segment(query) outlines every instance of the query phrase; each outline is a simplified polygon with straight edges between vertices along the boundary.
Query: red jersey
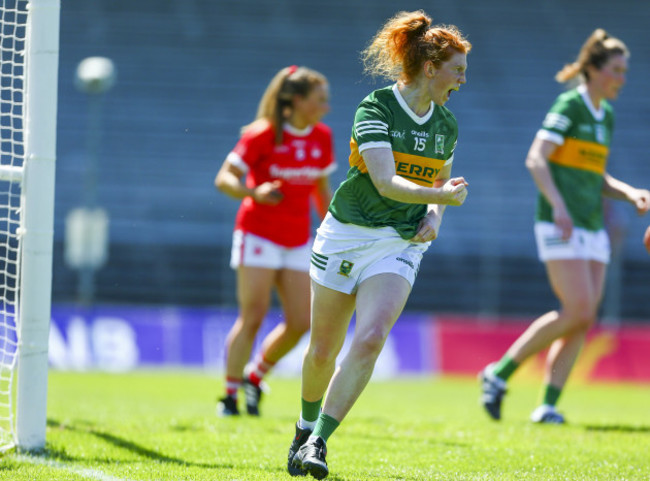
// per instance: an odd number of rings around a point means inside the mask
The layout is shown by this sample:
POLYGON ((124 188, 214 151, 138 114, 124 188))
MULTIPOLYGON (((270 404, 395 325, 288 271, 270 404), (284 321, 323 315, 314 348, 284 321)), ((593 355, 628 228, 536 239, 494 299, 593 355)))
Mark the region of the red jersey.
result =
POLYGON ((259 121, 245 131, 227 159, 231 163, 245 172, 247 187, 252 188, 268 181, 281 180, 283 199, 276 205, 259 204, 249 197, 243 199, 236 217, 235 229, 254 234, 286 247, 296 247, 308 242, 310 235, 310 198, 316 184, 316 180, 331 173, 335 168, 331 131, 329 127, 320 123, 301 131, 286 124, 283 129, 283 139, 280 145, 275 145, 275 134, 270 124, 266 121, 259 121))

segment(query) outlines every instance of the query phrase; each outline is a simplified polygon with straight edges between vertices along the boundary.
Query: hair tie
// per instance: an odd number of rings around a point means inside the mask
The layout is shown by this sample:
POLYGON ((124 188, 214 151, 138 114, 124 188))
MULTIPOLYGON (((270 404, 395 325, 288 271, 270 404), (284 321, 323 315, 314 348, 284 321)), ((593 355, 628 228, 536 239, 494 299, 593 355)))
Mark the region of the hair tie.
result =
POLYGON ((288 75, 293 75, 291 74, 295 73, 298 68, 298 66, 296 65, 292 65, 288 67, 288 75))

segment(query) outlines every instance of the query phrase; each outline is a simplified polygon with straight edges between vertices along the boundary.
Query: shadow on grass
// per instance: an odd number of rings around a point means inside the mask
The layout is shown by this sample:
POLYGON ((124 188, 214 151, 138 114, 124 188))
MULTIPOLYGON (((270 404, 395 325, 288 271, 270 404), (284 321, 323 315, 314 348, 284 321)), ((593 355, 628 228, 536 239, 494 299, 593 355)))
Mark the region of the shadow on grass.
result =
MULTIPOLYGON (((231 464, 197 463, 174 457, 165 455, 157 451, 145 447, 127 439, 124 439, 104 431, 99 430, 90 425, 87 427, 79 427, 72 425, 64 424, 52 419, 47 419, 47 426, 53 429, 57 429, 75 432, 90 434, 112 444, 117 447, 127 450, 139 456, 160 462, 190 467, 230 469, 235 466, 231 464)), ((70 456, 64 451, 58 451, 54 449, 47 449, 44 454, 49 457, 55 457, 64 461, 75 461, 80 460, 70 456)), ((95 461, 107 461, 104 459, 98 459, 95 461)))
POLYGON ((650 433, 650 426, 637 426, 625 425, 614 424, 610 425, 585 425, 585 429, 588 431, 616 432, 627 433, 650 433))
MULTIPOLYGON (((458 442, 436 439, 424 438, 420 436, 414 436, 408 437, 402 434, 399 440, 400 448, 408 448, 409 445, 420 446, 424 445, 435 446, 437 445, 449 447, 458 447, 462 448, 471 446, 471 443, 465 442, 458 442)), ((395 435, 380 435, 373 433, 371 441, 366 434, 354 433, 348 435, 349 438, 356 439, 358 443, 365 443, 363 442, 374 443, 380 442, 383 443, 388 443, 395 442, 395 435)))

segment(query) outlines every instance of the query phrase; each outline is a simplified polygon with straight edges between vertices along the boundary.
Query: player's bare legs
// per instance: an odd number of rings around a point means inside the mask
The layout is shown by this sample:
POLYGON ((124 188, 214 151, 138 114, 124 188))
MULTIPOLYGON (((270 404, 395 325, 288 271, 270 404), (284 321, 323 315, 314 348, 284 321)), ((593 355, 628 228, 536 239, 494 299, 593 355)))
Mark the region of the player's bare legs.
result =
MULTIPOLYGON (((553 342, 547 356, 545 382, 559 388, 563 387, 575 363, 590 327, 595 323, 597 311, 602 298, 606 273, 606 265, 596 261, 580 261, 585 272, 586 278, 583 282, 587 287, 592 314, 590 321, 582 324, 583 329, 578 329, 560 339, 553 342)), ((551 274, 549 270, 549 278, 558 298, 562 299, 558 289, 565 288, 569 290, 573 289, 562 282, 562 275, 551 274), (556 286, 554 279, 560 277, 556 286)))
POLYGON ((276 271, 271 269, 254 267, 239 266, 237 278, 237 295, 239 307, 239 314, 235 323, 229 332, 226 341, 227 354, 226 373, 229 377, 241 377, 245 365, 250 357, 254 340, 269 308, 271 296, 271 290, 275 281, 276 271))
POLYGON ((361 282, 355 297, 331 290, 313 283, 312 334, 310 345, 306 353, 303 368, 303 393, 301 418, 296 427, 296 435, 289 451, 289 472, 293 475, 308 473, 319 480, 327 476, 328 470, 325 458, 327 453, 326 444, 327 440, 352 407, 370 379, 377 359, 392 327, 402 311, 411 289, 409 282, 397 274, 379 274, 361 282), (356 324, 351 346, 340 366, 335 370, 336 357, 343 344, 350 318, 356 307, 356 324), (323 412, 317 412, 324 394, 323 412))
POLYGON ((370 379, 376 362, 390 331, 403 309, 411 289, 410 284, 402 277, 395 274, 380 274, 365 280, 359 287, 356 298, 356 317, 355 332, 350 349, 332 378, 323 407, 323 412, 341 422, 358 398, 370 379))
POLYGON ((546 265, 548 276, 552 287, 561 304, 561 311, 552 311, 543 315, 533 322, 529 327, 515 342, 509 349, 507 354, 518 363, 548 347, 555 340, 581 331, 586 332, 594 323, 602 292, 605 269, 604 264, 596 262, 576 259, 547 261, 546 265))
POLYGON ((355 297, 320 285, 312 281, 311 322, 310 342, 304 356, 302 372, 302 399, 313 403, 322 399, 333 375, 337 356, 343 346, 348 328, 355 306, 355 297))
POLYGON ((563 423, 564 419, 554 408, 573 367, 589 330, 595 322, 604 287, 606 265, 600 262, 576 259, 569 260, 553 260, 546 263, 547 273, 551 286, 561 305, 561 310, 549 312, 536 319, 520 337, 515 341, 501 361, 493 367, 488 366, 482 373, 483 393, 482 403, 493 419, 500 419, 500 405, 505 389, 505 381, 524 360, 550 346, 546 361, 545 376, 545 389, 542 403, 532 414, 531 419, 536 422, 548 422, 563 423))
POLYGON ((217 413, 222 416, 239 415, 237 404, 238 391, 242 384, 244 368, 250 357, 255 338, 268 310, 270 303, 272 287, 275 281, 276 271, 272 269, 253 267, 239 266, 237 276, 237 296, 239 307, 239 314, 228 334, 226 340, 226 396, 218 401, 217 408, 217 413))
POLYGON ((310 281, 308 272, 283 269, 278 274, 276 281, 276 287, 282 306, 284 320, 279 324, 267 335, 262 344, 261 353, 266 360, 274 364, 293 349, 309 328, 310 294, 310 281))
MULTIPOLYGON (((217 405, 217 414, 221 416, 231 416, 240 414, 237 405, 237 394, 243 382, 244 367, 250 357, 253 347, 253 343, 271 302, 271 290, 275 281, 276 271, 272 269, 253 267, 239 266, 237 272, 237 300, 239 304, 239 314, 226 339, 226 396, 220 399, 217 405)), ((259 400, 259 394, 256 390, 257 397, 259 400)), ((249 413, 256 414, 249 409, 249 413)))
POLYGON ((584 343, 588 331, 582 330, 556 340, 551 344, 546 359, 544 381, 545 385, 552 385, 562 389, 567 380, 584 343))
POLYGON ((344 343, 347 331, 354 309, 354 296, 330 289, 311 281, 311 322, 310 341, 303 358, 301 397, 302 408, 300 418, 295 428, 296 432, 288 452, 288 472, 293 476, 304 476, 306 472, 300 463, 294 463, 294 458, 299 450, 308 440, 312 433, 319 415, 323 397, 334 372, 336 359, 344 343))
MULTIPOLYGON (((259 406, 264 387, 263 378, 283 356, 293 349, 300 339, 309 328, 309 301, 310 297, 309 286, 310 281, 308 272, 286 269, 275 271, 274 283, 282 305, 283 319, 264 339, 260 350, 252 361, 245 367, 243 385, 246 398, 246 408, 249 415, 260 415, 259 406)), ((256 305, 252 302, 248 304, 256 305)))

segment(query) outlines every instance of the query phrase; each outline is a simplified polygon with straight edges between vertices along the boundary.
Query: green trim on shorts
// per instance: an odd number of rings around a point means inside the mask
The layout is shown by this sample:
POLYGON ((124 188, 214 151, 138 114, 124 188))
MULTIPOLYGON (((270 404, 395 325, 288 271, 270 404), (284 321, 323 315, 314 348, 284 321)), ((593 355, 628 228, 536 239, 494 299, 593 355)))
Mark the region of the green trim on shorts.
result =
POLYGON ((311 264, 315 267, 322 270, 325 270, 327 265, 328 257, 314 252, 312 252, 311 260, 311 264))

